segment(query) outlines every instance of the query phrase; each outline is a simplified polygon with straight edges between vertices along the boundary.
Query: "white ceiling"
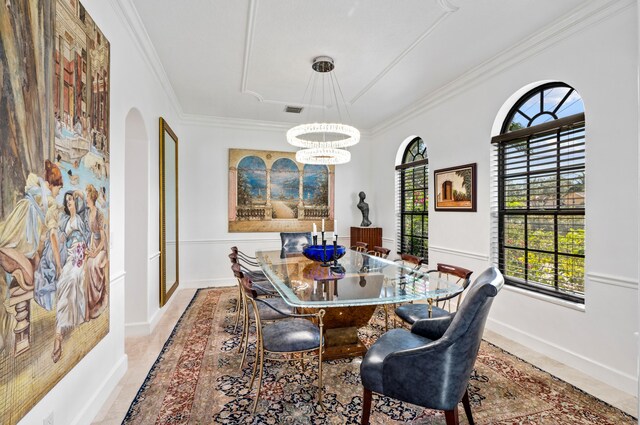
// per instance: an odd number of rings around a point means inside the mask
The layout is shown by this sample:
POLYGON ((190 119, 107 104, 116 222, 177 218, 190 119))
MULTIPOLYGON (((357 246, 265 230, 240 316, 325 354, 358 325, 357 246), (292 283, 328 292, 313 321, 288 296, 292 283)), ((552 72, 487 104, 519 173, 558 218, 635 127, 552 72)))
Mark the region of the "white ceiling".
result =
POLYGON ((311 73, 312 58, 322 55, 333 56, 336 66, 335 72, 349 107, 352 123, 362 129, 370 129, 396 115, 471 69, 542 30, 546 26, 586 2, 580 0, 233 0, 133 0, 173 88, 184 113, 224 118, 299 123, 321 105, 314 97, 315 108, 307 108, 302 116, 284 113, 284 105, 299 105, 310 98, 304 95, 311 73))

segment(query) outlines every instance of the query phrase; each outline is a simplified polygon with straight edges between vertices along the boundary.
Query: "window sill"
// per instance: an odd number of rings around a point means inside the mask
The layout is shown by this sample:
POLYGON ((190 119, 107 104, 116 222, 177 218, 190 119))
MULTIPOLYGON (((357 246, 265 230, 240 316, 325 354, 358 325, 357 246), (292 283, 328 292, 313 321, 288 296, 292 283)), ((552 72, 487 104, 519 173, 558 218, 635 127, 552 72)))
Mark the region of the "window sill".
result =
POLYGON ((585 304, 570 301, 561 299, 551 296, 535 292, 520 288, 510 285, 505 284, 502 290, 507 290, 513 292, 533 298, 542 301, 554 304, 571 309, 581 312, 586 312, 585 304))

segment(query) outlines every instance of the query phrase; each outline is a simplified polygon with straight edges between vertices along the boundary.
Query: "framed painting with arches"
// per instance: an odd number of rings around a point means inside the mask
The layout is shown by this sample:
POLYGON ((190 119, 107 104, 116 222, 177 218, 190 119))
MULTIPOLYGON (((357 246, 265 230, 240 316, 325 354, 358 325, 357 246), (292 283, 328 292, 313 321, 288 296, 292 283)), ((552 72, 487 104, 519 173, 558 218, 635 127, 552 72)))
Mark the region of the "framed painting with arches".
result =
POLYGON ((320 228, 323 219, 325 219, 325 231, 333 231, 335 173, 335 166, 302 164, 295 161, 295 152, 286 152, 239 149, 229 149, 229 181, 228 232, 282 232, 311 231, 313 222, 320 228))
POLYGON ((434 172, 435 211, 453 211, 476 212, 476 163, 436 170, 434 172))

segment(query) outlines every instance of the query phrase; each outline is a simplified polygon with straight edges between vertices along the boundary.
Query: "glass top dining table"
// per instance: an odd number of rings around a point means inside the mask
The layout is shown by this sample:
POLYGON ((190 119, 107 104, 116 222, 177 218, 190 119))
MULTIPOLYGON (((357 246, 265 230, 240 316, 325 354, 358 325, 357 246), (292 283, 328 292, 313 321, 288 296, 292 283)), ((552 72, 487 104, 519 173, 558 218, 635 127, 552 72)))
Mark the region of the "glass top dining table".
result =
POLYGON ((403 264, 353 250, 347 249, 345 255, 337 261, 343 270, 332 268, 311 260, 298 253, 285 255, 280 250, 268 251, 257 251, 256 256, 261 268, 286 303, 294 307, 320 308, 341 307, 350 307, 402 303, 420 300, 432 300, 462 292, 462 287, 443 279, 439 279, 434 273, 430 275, 403 264))

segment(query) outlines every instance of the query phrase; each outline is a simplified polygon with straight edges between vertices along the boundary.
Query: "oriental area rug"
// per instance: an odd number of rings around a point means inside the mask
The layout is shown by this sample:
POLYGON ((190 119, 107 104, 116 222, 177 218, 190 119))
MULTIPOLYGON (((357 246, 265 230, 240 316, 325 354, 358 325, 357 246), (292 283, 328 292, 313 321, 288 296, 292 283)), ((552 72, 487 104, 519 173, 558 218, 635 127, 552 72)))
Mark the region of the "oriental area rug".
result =
MULTIPOLYGON (((318 404, 316 398, 317 367, 312 361, 303 370, 299 362, 266 362, 262 393, 255 416, 251 412, 256 383, 253 391, 248 389, 255 346, 250 338, 249 363, 240 371, 241 356, 238 352, 240 332, 234 334, 234 321, 237 302, 237 289, 224 288, 198 291, 173 331, 130 407, 122 424, 359 424, 362 406, 362 391, 359 372, 360 358, 330 361, 323 363, 324 392, 323 397, 324 411, 318 404)), ((470 400, 476 424, 593 424, 606 425, 637 424, 636 419, 490 344, 483 341, 469 385, 470 400)), ((385 397, 373 395, 371 424, 445 424, 442 412, 426 409, 385 397)), ((361 339, 369 346, 384 332, 384 313, 379 309, 367 327, 360 330, 361 339)), ((467 424, 464 411, 460 405, 460 420, 467 424)))

